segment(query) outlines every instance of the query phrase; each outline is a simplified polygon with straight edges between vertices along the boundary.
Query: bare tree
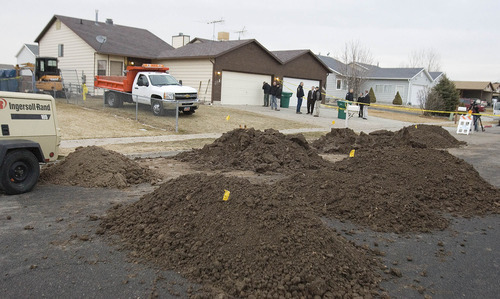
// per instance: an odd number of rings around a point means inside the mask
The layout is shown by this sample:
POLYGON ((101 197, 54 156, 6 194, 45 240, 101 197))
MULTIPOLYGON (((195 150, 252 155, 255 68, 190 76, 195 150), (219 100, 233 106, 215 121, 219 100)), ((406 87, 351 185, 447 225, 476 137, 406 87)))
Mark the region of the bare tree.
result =
POLYGON ((343 62, 342 70, 342 75, 349 89, 354 89, 354 95, 358 94, 361 90, 361 86, 366 80, 366 76, 370 69, 373 59, 371 53, 368 49, 361 45, 359 41, 353 41, 349 42, 346 42, 343 51, 342 51, 340 60, 343 62))
POLYGON ((441 66, 440 65, 440 56, 435 50, 430 48, 431 49, 424 49, 412 51, 408 58, 407 64, 403 64, 404 66, 413 68, 418 67, 422 67, 431 72, 436 71, 440 71, 441 66))

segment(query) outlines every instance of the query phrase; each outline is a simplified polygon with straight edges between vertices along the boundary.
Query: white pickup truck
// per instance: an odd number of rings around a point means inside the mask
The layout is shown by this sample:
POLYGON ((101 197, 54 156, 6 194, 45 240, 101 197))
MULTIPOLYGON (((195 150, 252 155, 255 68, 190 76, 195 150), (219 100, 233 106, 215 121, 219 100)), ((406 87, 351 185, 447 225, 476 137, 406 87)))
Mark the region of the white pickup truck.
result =
POLYGON ((172 76, 167 73, 168 69, 162 65, 150 64, 145 64, 139 67, 133 66, 128 66, 126 76, 95 76, 94 87, 106 89, 105 96, 105 101, 109 106, 117 108, 122 106, 124 102, 135 102, 150 105, 153 114, 158 116, 163 115, 165 110, 176 109, 176 107, 185 114, 192 114, 199 106, 198 92, 193 87, 184 86, 172 76))
POLYGON ((37 183, 40 171, 39 163, 51 162, 57 160, 60 138, 57 127, 56 110, 54 99, 48 95, 10 92, 0 92, 0 124, 1 128, 0 139, 0 187, 6 194, 17 194, 30 191, 37 183))

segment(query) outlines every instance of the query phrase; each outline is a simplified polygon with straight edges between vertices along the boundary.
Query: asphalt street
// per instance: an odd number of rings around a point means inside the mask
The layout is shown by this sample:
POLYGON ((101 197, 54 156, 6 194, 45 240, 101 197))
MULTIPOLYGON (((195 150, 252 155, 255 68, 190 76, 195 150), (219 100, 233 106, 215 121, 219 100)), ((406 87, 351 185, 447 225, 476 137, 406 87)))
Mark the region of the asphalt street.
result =
MULTIPOLYGON (((130 263, 127 254, 105 237, 95 233, 99 225, 99 217, 115 204, 137 201, 141 195, 151 192, 154 188, 145 184, 123 190, 39 185, 32 192, 11 197, 0 192, 0 298, 38 298, 42 297, 65 298, 81 297, 100 298, 141 298, 158 296, 162 298, 172 298, 187 297, 195 285, 174 272, 156 269, 153 265, 130 263)), ((346 223, 325 219, 326 224, 333 226, 346 237, 357 243, 383 252, 382 259, 388 270, 387 279, 381 285, 392 298, 421 298, 426 295, 436 298, 498 298, 500 291, 500 215, 491 215, 483 218, 452 218, 452 224, 448 229, 428 234, 408 234, 402 235, 378 233, 346 223)), ((465 147, 449 150, 455 155, 468 161, 491 184, 500 187, 500 160, 497 153, 500 148, 500 127, 492 127, 483 132, 466 135, 456 135, 453 128, 449 128, 452 135, 469 143, 465 147)), ((317 125, 318 129, 329 130, 335 112, 322 111, 319 118, 296 114, 292 111, 267 111, 262 107, 252 107, 246 109, 276 115, 282 118, 304 119, 317 125)), ((349 124, 357 131, 369 131, 382 128, 396 130, 412 123, 398 122, 371 117, 366 121, 354 118, 349 124)))

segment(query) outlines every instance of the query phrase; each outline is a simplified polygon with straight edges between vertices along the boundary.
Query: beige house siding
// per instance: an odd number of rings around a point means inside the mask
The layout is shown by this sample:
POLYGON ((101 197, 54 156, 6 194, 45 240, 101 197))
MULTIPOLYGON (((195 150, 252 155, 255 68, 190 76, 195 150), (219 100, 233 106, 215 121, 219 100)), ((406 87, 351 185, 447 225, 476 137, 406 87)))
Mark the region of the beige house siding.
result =
POLYGON ((65 82, 69 81, 73 83, 82 83, 81 78, 83 73, 86 77, 86 81, 90 91, 93 92, 94 60, 94 49, 86 43, 64 24, 56 20, 39 42, 39 55, 41 56, 58 57, 59 61, 59 67, 62 71, 65 82), (63 43, 63 57, 59 57, 58 56, 58 45, 63 43))
POLYGON ((163 64, 164 66, 169 68, 169 72, 177 79, 183 81, 183 85, 192 87, 198 90, 198 96, 201 101, 210 102, 212 97, 213 64, 207 59, 194 59, 192 60, 161 60, 153 61, 153 63, 163 64), (201 89, 200 86, 200 81, 201 83, 201 89))

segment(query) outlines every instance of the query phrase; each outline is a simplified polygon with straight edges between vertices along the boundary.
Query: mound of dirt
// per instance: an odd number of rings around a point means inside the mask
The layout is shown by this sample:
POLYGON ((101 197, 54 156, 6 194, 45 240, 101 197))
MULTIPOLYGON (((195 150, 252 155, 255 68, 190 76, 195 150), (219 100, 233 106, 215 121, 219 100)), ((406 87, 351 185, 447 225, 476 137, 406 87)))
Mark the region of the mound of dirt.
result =
POLYGON ((374 230, 399 233, 408 232, 429 232, 436 229, 441 230, 448 226, 447 214, 467 217, 492 213, 500 213, 500 190, 486 182, 471 165, 445 151, 425 148, 398 147, 358 151, 353 158, 347 158, 334 164, 332 168, 298 174, 291 180, 282 180, 276 187, 277 192, 291 193, 305 201, 309 201, 326 216, 350 221, 367 226, 374 230))
POLYGON ((358 135, 351 129, 333 129, 328 133, 312 143, 312 147, 317 149, 320 153, 333 153, 344 154, 348 153, 353 149, 364 149, 390 147, 407 146, 418 148, 438 148, 443 149, 447 148, 458 147, 465 144, 465 142, 459 141, 446 130, 439 126, 421 124, 417 125, 405 127, 396 132, 381 130, 376 131, 366 134, 362 132, 358 135))
POLYGON ((313 148, 312 150, 302 134, 290 135, 285 135, 274 129, 268 129, 264 131, 252 129, 236 129, 225 133, 211 144, 206 145, 202 148, 179 154, 174 158, 183 161, 191 161, 195 163, 195 167, 202 168, 232 170, 249 170, 261 173, 270 172, 288 172, 305 169, 317 169, 330 164, 321 158, 313 148))
POLYGON ((40 176, 42 182, 61 185, 66 185, 88 187, 103 187, 124 188, 132 184, 148 183, 154 183, 158 181, 158 177, 156 173, 147 168, 142 167, 122 154, 95 146, 80 147, 66 157, 62 162, 49 166, 43 170, 40 176))
POLYGON ((107 216, 101 221, 102 232, 118 234, 124 247, 132 251, 131 255, 139 260, 144 259, 162 267, 178 271, 187 277, 204 285, 205 296, 212 297, 223 294, 241 298, 290 298, 322 296, 328 298, 339 297, 377 297, 379 278, 376 270, 379 266, 372 253, 349 242, 323 223, 314 210, 307 202, 295 199, 294 194, 277 192, 272 186, 251 184, 247 179, 199 174, 182 176, 163 184, 155 191, 128 206, 117 206, 109 211, 107 216), (223 201, 224 189, 231 191, 228 201, 223 201))

